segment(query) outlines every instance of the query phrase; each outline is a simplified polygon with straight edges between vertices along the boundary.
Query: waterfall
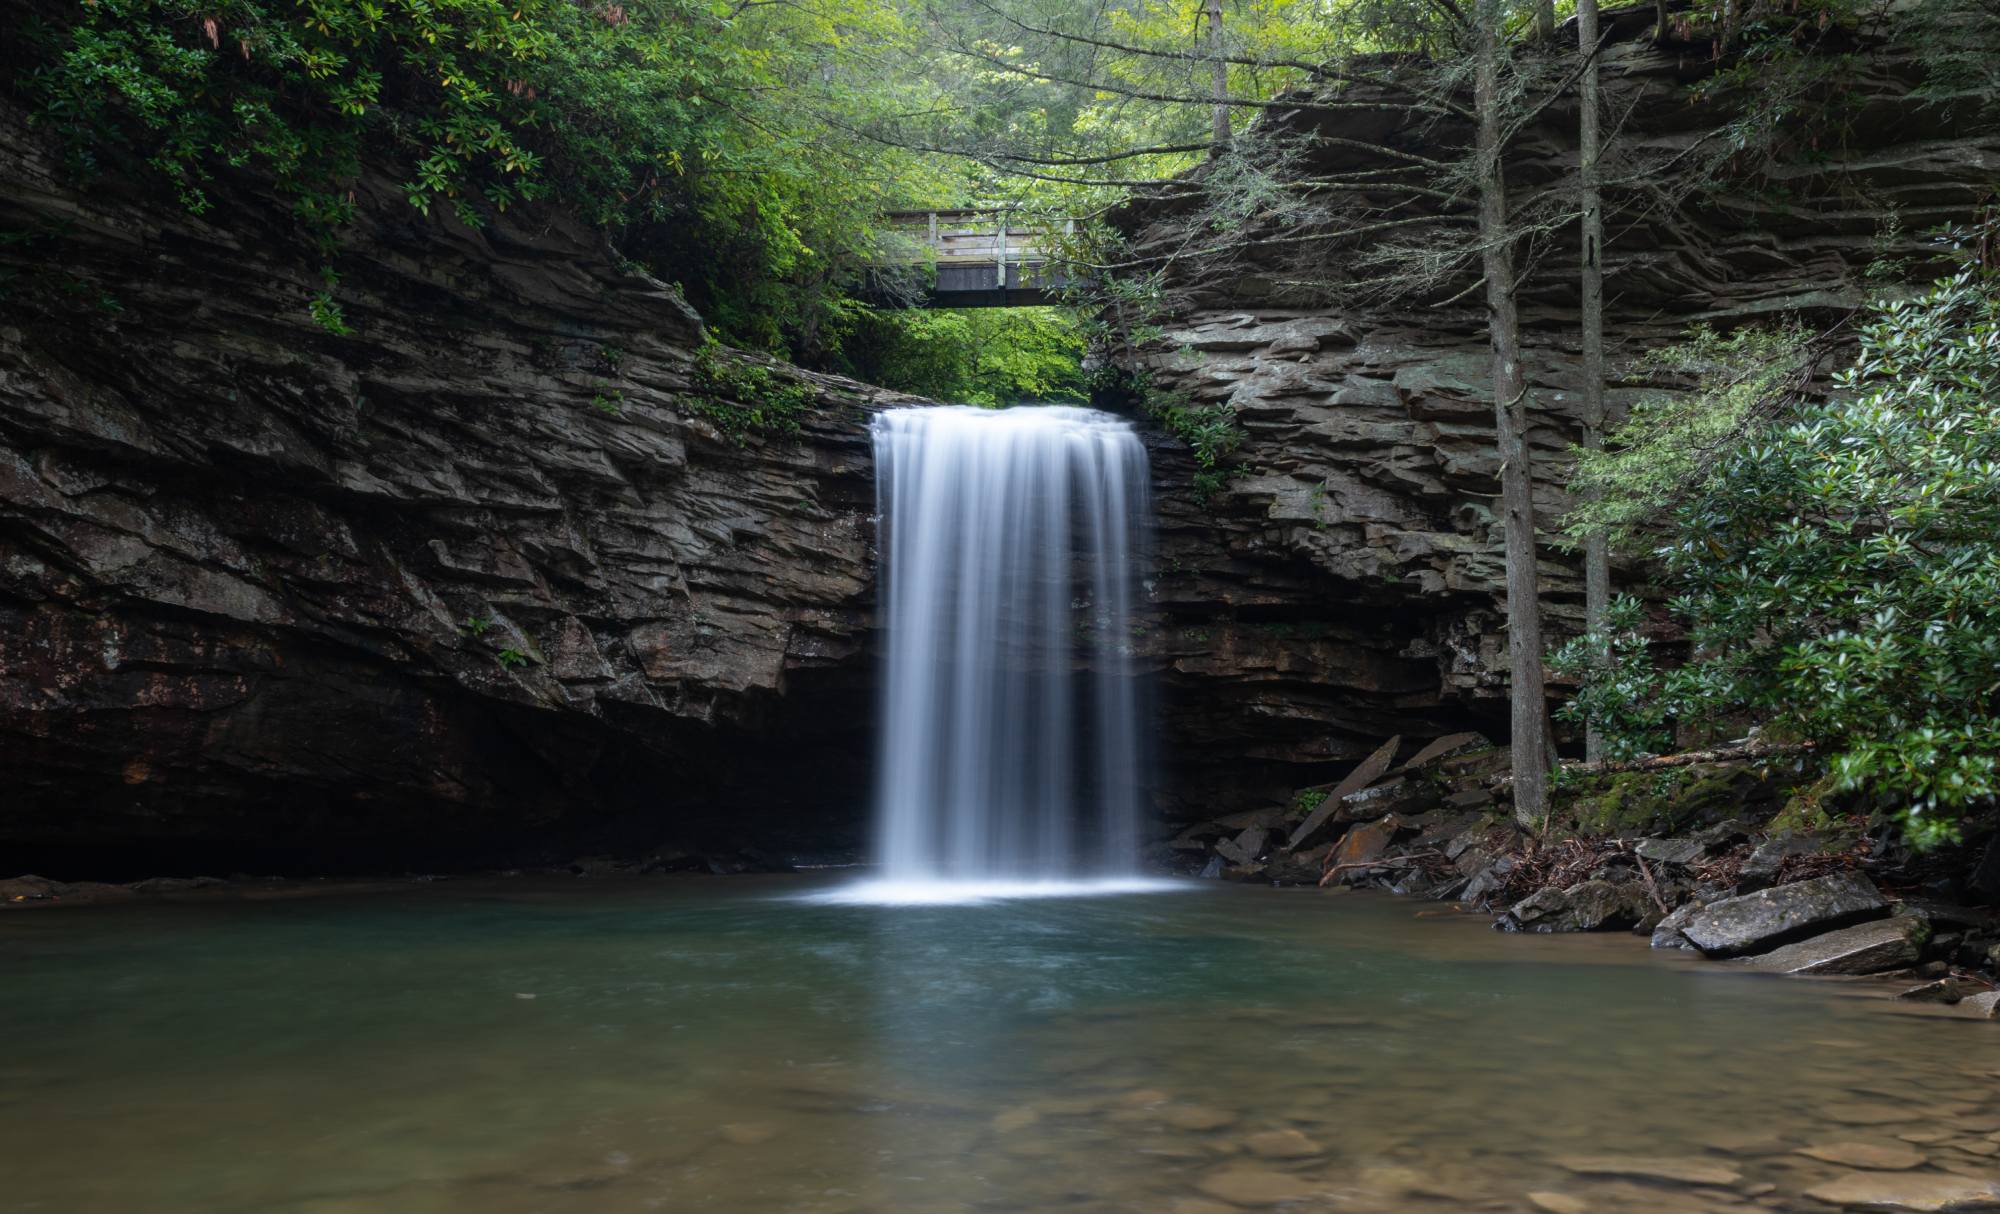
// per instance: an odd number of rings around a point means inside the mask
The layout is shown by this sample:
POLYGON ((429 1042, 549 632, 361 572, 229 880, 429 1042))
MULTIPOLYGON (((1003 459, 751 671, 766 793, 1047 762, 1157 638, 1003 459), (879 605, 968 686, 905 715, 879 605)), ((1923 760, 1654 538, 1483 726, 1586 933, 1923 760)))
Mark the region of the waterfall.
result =
POLYGON ((1026 892, 1057 884, 1136 876, 1141 787, 1141 698, 1131 656, 1134 600, 1147 525, 1147 459, 1133 428, 1111 415, 1079 408, 1044 406, 991 410, 963 406, 885 411, 874 423, 885 645, 876 843, 888 885, 941 883, 1026 892))

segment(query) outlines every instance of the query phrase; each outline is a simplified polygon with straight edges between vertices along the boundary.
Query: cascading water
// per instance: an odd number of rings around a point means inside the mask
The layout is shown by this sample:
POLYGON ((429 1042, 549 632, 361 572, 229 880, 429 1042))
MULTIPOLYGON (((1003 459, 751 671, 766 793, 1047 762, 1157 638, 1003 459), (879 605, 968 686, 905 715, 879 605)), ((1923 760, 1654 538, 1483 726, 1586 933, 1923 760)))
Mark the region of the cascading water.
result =
POLYGON ((1147 455, 1129 424, 1086 408, 1048 407, 931 407, 887 411, 874 422, 886 656, 877 834, 885 890, 944 897, 1122 888, 1135 883, 1140 799, 1141 697, 1130 654, 1132 614, 1146 525, 1147 455))

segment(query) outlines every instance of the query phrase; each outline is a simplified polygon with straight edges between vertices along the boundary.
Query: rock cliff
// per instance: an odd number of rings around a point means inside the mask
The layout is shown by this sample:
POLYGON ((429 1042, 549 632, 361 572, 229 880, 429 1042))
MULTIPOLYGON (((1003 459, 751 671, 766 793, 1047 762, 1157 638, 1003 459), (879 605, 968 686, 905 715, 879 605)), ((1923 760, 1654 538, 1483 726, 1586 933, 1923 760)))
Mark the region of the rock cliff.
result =
POLYGON ((79 193, 12 111, 0 125, 0 229, 9 234, 0 326, 0 785, 0 868, 140 869, 259 864, 294 869, 476 861, 538 846, 687 844, 713 850, 780 838, 799 847, 854 845, 867 764, 864 645, 871 595, 867 413, 892 395, 834 379, 806 377, 817 399, 797 439, 751 434, 739 446, 690 408, 701 323, 667 287, 619 268, 599 239, 553 214, 526 216, 480 230, 415 215, 392 191, 361 185, 361 225, 341 259, 347 337, 314 323, 306 304, 320 286, 280 217, 246 186, 209 220, 105 181, 79 193))
MULTIPOLYGON (((1168 752, 1185 760, 1175 787, 1182 802, 1241 808, 1345 769, 1314 766, 1332 755, 1357 760, 1386 735, 1434 736, 1462 723, 1504 731, 1503 545, 1494 509, 1498 477, 1484 312, 1462 303, 1366 303, 1342 286, 1353 245, 1302 243, 1302 230, 1268 218, 1226 239, 1190 231, 1185 203, 1133 207, 1122 218, 1133 256, 1164 270, 1158 335, 1125 356, 1154 387, 1199 406, 1225 402, 1244 434, 1237 477, 1203 509, 1184 496, 1165 507, 1167 536, 1157 598, 1171 616, 1161 656, 1186 687, 1199 683, 1220 707, 1170 718, 1168 752), (1178 249, 1237 244, 1229 255, 1187 257, 1178 249)), ((1910 95, 1922 73, 1905 54, 1879 43, 1829 45, 1839 59, 1835 129, 1793 131, 1793 148, 1751 177, 1722 172, 1702 190, 1658 177, 1630 182, 1608 194, 1607 291, 1613 415, 1660 387, 1637 360, 1697 323, 1726 328, 1788 316, 1829 325, 1901 276, 1925 276, 1937 262, 1929 231, 1971 217, 2000 183, 2000 132, 1979 116, 1981 98, 1925 102, 1910 95)), ((1651 5, 1606 14, 1612 39, 1601 62, 1622 163, 1674 170, 1742 108, 1740 92, 1691 89, 1717 71, 1710 46, 1651 42, 1651 5)), ((1561 484, 1579 422, 1576 238, 1573 224, 1534 245, 1521 301, 1525 368, 1531 382, 1539 521, 1546 534, 1565 506, 1561 484)), ((1347 142, 1383 138, 1433 150, 1453 133, 1377 94, 1350 88, 1343 103, 1380 102, 1380 110, 1273 110, 1264 121, 1299 136, 1328 135, 1290 171, 1315 178, 1384 166, 1347 142)), ((1507 173, 1517 198, 1559 187, 1574 167, 1575 111, 1554 104, 1516 140, 1507 173)), ((1551 546, 1542 551, 1542 594, 1556 634, 1577 626, 1582 589, 1574 557, 1551 546)))

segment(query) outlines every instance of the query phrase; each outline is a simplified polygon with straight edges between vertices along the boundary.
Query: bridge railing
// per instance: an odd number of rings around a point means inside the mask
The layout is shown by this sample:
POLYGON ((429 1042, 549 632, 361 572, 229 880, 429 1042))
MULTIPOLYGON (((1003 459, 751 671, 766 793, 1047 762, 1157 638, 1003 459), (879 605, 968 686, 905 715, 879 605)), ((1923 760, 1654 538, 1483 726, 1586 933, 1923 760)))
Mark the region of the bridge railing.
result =
POLYGON ((887 216, 890 239, 883 242, 879 266, 929 266, 935 268, 935 282, 929 296, 934 306, 1028 306, 1046 302, 1065 285, 1062 276, 1049 263, 1046 226, 1019 224, 1011 211, 991 207, 892 212, 887 216))

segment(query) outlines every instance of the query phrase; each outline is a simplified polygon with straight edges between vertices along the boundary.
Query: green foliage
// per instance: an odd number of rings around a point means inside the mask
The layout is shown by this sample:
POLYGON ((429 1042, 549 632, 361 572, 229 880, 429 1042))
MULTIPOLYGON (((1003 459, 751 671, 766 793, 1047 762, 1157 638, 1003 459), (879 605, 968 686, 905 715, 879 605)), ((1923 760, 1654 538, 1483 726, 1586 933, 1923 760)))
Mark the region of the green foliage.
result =
POLYGON ((711 342, 698 351, 692 366, 692 394, 681 401, 686 412, 709 421, 722 435, 738 446, 746 445, 752 433, 795 440, 801 433, 801 419, 813 408, 814 394, 809 383, 780 377, 769 366, 726 351, 711 342))
POLYGON ((855 306, 842 312, 831 327, 832 363, 841 372, 871 383, 943 401, 991 406, 1030 402, 1086 402, 1089 396, 1081 364, 1084 351, 1083 327, 1069 313, 1054 309, 886 310, 855 306))
POLYGON ((1236 471, 1227 459, 1243 442, 1245 435, 1236 422, 1233 408, 1226 401, 1197 407, 1183 396, 1147 388, 1140 401, 1147 414, 1165 429, 1189 446, 1198 468, 1194 481, 1197 499, 1205 503, 1226 486, 1236 471))
POLYGON ((1578 684, 1576 693, 1555 713, 1556 719, 1594 726, 1603 738, 1606 758, 1616 761, 1662 752, 1672 747, 1674 722, 1688 706, 1676 679, 1680 672, 1663 673, 1656 667, 1649 639, 1643 634, 1644 606, 1632 596, 1619 595, 1607 606, 1604 629, 1573 637, 1548 656, 1548 670, 1554 677, 1578 684))
POLYGON ((1618 667, 1587 688, 1575 710, 1611 725, 1635 723, 1638 747, 1670 717, 1709 721, 1747 712, 1820 747, 1833 789, 1871 796, 1898 812, 1910 837, 1924 845, 1956 837, 1966 814, 1990 814, 2000 791, 2000 397, 2000 277, 1973 265, 1916 300, 1884 304, 1861 329, 1858 360, 1837 378, 1837 398, 1764 425, 1729 450, 1672 516, 1672 542, 1660 551, 1671 577, 1684 591, 1672 608, 1689 626, 1694 656, 1682 670, 1654 676, 1625 647, 1618 667))
POLYGON ((1685 343, 1649 354, 1641 368, 1693 380, 1694 390, 1656 395, 1635 405, 1627 421, 1608 437, 1603 451, 1575 450, 1576 462, 1570 485, 1578 503, 1562 521, 1563 535, 1576 544, 1593 531, 1602 531, 1614 546, 1633 544, 1673 504, 1706 479, 1718 460, 1750 428, 1792 400, 1816 348, 1803 329, 1794 326, 1776 329, 1744 329, 1725 337, 1704 326, 1691 330, 1685 343))
POLYGON ((528 664, 531 660, 528 654, 512 647, 501 649, 496 656, 496 662, 505 669, 511 670, 528 664))
POLYGON ((1292 807, 1295 812, 1304 815, 1308 815, 1324 803, 1330 792, 1329 788, 1315 787, 1300 790, 1295 794, 1292 807))

